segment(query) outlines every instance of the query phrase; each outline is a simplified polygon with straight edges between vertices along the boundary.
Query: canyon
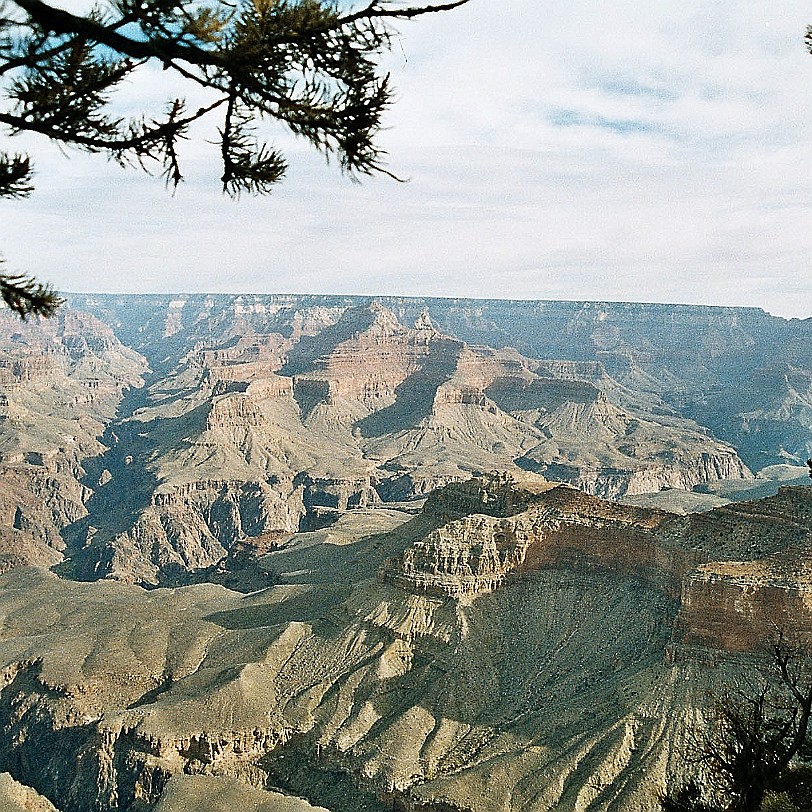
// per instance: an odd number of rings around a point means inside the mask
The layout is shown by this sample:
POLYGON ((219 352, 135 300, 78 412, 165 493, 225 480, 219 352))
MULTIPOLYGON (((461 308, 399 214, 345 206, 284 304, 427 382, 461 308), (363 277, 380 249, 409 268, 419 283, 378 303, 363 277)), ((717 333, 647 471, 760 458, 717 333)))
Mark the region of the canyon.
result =
POLYGON ((802 646, 812 644, 812 489, 803 462, 812 451, 812 321, 780 321, 758 310, 649 305, 293 296, 74 296, 55 319, 22 325, 0 317, 0 799, 8 809, 210 811, 221 809, 437 812, 658 810, 658 794, 683 778, 694 726, 713 712, 714 695, 752 679, 765 644, 778 629, 802 646))
MULTIPOLYGON (((484 303, 463 312, 461 303, 330 299, 326 297, 77 297, 53 323, 27 325, 24 335, 12 322, 5 323, 5 411, 0 426, 5 506, 15 538, 0 539, 6 555, 43 564, 65 559, 64 570, 79 578, 113 577, 146 585, 173 584, 216 565, 243 539, 316 527, 349 508, 421 497, 438 487, 490 469, 535 472, 608 499, 673 489, 688 492, 710 482, 748 480, 753 476, 738 450, 689 416, 701 396, 674 382, 677 366, 641 341, 650 363, 641 367, 643 352, 626 371, 606 347, 596 352, 594 344, 610 322, 629 323, 621 305, 594 312, 591 350, 569 315, 556 332, 573 335, 570 347, 550 341, 558 357, 541 357, 537 349, 551 317, 540 311, 532 357, 504 344, 505 335, 488 335, 496 346, 466 342, 485 338, 484 325, 494 320, 484 303), (68 429, 55 436, 58 420, 85 422, 88 431, 78 441, 68 429), (56 365, 40 385, 27 382, 41 364, 56 365), (35 506, 42 481, 48 482, 50 510, 35 506), (664 388, 665 364, 673 391, 664 388)), ((780 461, 800 464, 807 448, 790 442, 805 424, 804 411, 790 410, 780 461)), ((697 354, 706 352, 709 330, 739 333, 740 314, 726 314, 720 326, 699 307, 697 354)), ((719 387, 694 368, 706 360, 699 358, 681 375, 701 377, 708 397, 719 387)), ((504 302, 502 306, 521 325, 526 307, 504 302)), ((632 335, 615 339, 627 356, 632 335)))
POLYGON ((682 515, 610 502, 535 476, 493 473, 446 486, 432 493, 419 513, 373 507, 350 510, 329 528, 299 533, 256 559, 274 585, 242 594, 214 584, 148 590, 114 581, 76 582, 31 567, 14 568, 0 577, 2 675, 0 768, 62 810, 121 809, 208 808, 201 797, 243 797, 275 807, 270 790, 288 792, 284 801, 335 810, 658 809, 657 795, 683 770, 695 714, 708 714, 720 684, 739 685, 753 675, 747 663, 774 624, 806 641, 812 633, 808 552, 812 529, 812 488, 791 486, 766 499, 732 504, 707 513, 682 515))

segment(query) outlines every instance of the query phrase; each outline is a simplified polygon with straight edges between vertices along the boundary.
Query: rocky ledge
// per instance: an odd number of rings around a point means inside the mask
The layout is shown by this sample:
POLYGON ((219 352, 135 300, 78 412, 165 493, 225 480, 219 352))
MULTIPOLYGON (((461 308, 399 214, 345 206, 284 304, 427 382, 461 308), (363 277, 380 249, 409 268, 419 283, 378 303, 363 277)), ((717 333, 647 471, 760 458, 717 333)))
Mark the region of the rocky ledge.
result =
POLYGON ((541 570, 601 570, 645 581, 678 602, 679 612, 675 628, 675 641, 736 651, 755 650, 764 639, 765 629, 782 629, 796 637, 812 640, 812 559, 809 554, 812 537, 812 487, 783 487, 775 497, 727 506, 701 514, 679 516, 658 510, 625 506, 605 501, 562 484, 515 482, 510 476, 494 473, 436 491, 426 504, 426 515, 432 517, 435 525, 380 568, 379 579, 417 593, 468 601, 495 590, 507 582, 541 570))

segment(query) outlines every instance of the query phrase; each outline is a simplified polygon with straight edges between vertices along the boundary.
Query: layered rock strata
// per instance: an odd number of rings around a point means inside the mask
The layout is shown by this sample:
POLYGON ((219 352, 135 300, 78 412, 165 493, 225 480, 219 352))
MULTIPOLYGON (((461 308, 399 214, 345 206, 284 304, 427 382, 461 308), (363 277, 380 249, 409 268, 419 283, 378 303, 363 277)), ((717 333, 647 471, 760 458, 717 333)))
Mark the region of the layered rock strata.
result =
POLYGON ((540 569, 597 569, 645 580, 680 602, 676 641, 732 651, 758 651, 770 629, 783 631, 799 641, 812 640, 812 487, 786 487, 768 499, 725 506, 703 513, 680 517, 662 511, 608 503, 563 485, 522 487, 503 475, 491 475, 436 493, 426 507, 443 523, 410 545, 399 556, 383 565, 380 578, 415 592, 467 600, 495 590, 509 580, 540 569), (516 495, 506 503, 506 490, 516 495))
POLYGON ((0 314, 0 441, 0 571, 22 563, 53 564, 61 560, 65 545, 61 530, 85 516, 91 490, 85 482, 85 462, 105 451, 104 431, 114 418, 125 393, 142 385, 147 363, 140 355, 120 344, 109 327, 88 315, 64 309, 55 318, 22 325, 10 314, 0 314))
POLYGON ((812 488, 785 488, 775 497, 687 517, 619 505, 527 474, 517 480, 501 472, 450 485, 430 497, 420 515, 373 508, 346 513, 330 528, 283 538, 260 559, 274 585, 243 596, 210 584, 149 591, 110 581, 76 584, 25 568, 0 576, 0 663, 0 767, 65 811, 158 808, 196 796, 200 787, 260 804, 268 788, 279 788, 336 812, 391 808, 495 811, 507 808, 591 812, 612 808, 657 812, 659 791, 682 776, 692 721, 711 711, 712 693, 749 677, 749 652, 779 623, 788 635, 811 630, 812 617, 794 596, 805 586, 812 513, 812 488), (741 590, 743 580, 759 573, 762 590, 741 590))
MULTIPOLYGON (((48 532, 56 554, 42 552, 35 560, 52 564, 67 544, 67 572, 82 578, 112 577, 153 586, 192 579, 226 559, 232 546, 248 538, 318 527, 345 510, 418 496, 490 468, 535 471, 607 497, 666 487, 690 488, 710 478, 751 476, 732 448, 713 440, 695 424, 672 415, 657 415, 652 399, 641 399, 612 379, 599 362, 537 361, 508 348, 471 347, 437 329, 427 312, 419 312, 410 328, 377 302, 341 309, 255 309, 236 302, 234 312, 218 313, 214 300, 202 312, 187 324, 188 302, 179 297, 159 332, 163 338, 150 351, 155 370, 147 385, 112 422, 110 413, 96 415, 107 422, 94 428, 105 438, 90 468, 68 474, 82 485, 81 506, 67 512, 48 532)), ((109 361, 119 350, 110 334, 87 343, 66 339, 73 353, 99 352, 109 361)), ((21 483, 14 509, 23 511, 17 525, 33 522, 26 498, 38 485, 32 480, 21 483)), ((106 404, 107 379, 95 376, 93 394, 106 404)), ((34 365, 24 375, 55 375, 34 365)))
MULTIPOLYGON (((711 691, 746 676, 747 661, 725 659, 719 645, 737 650, 743 641, 718 638, 692 622, 678 570, 692 577, 721 551, 781 556, 806 539, 809 495, 789 489, 774 500, 699 518, 620 506, 529 476, 521 482, 498 474, 452 485, 432 496, 419 516, 376 510, 347 514, 331 529, 297 535, 261 559, 278 580, 275 586, 243 597, 211 585, 151 591, 109 582, 78 584, 26 569, 0 576, 1 653, 5 669, 0 694, 0 766, 66 811, 157 807, 195 797, 199 788, 264 804, 268 787, 282 788, 336 812, 386 808, 463 810, 534 809, 595 812, 610 805, 639 812, 655 812, 667 776, 680 779, 691 719, 709 711, 711 691), (491 568, 474 584, 450 558, 444 564, 427 553, 453 541, 491 568), (425 552, 423 576, 443 576, 428 588, 409 577, 375 579, 376 571, 391 574, 417 549, 425 552), (676 641, 709 647, 717 665, 674 653, 676 641)), ((725 613, 726 596, 704 593, 725 613)), ((775 601, 761 622, 776 620, 775 601)))
MULTIPOLYGON (((426 310, 439 331, 469 345, 517 348, 526 358, 559 359, 583 367, 599 361, 613 379, 644 400, 653 395, 663 413, 692 418, 735 446, 754 470, 773 463, 793 462, 802 464, 812 453, 809 386, 812 351, 812 320, 785 320, 758 309, 624 303, 438 299, 387 297, 379 299, 404 325, 416 322, 426 310)), ((76 296, 71 301, 81 309, 89 309, 115 328, 123 341, 149 357, 172 321, 172 345, 165 352, 185 353, 194 343, 231 337, 236 326, 242 332, 275 333, 292 342, 331 327, 347 309, 370 304, 369 297, 257 295, 177 296, 76 296)))

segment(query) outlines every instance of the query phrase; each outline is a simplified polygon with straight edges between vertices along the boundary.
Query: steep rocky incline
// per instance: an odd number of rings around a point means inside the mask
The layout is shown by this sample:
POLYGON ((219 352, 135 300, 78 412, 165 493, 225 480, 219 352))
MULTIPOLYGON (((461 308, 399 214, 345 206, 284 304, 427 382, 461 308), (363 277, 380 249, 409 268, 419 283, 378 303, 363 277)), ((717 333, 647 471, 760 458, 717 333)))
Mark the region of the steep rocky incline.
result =
POLYGON ((59 812, 48 800, 37 793, 32 789, 17 782, 7 773, 0 773, 0 807, 6 812, 59 812))
POLYGON ((787 488, 769 499, 690 517, 612 503, 528 474, 517 479, 496 473, 451 485, 432 495, 419 515, 375 508, 347 512, 332 527, 286 538, 259 560, 276 585, 243 596, 211 584, 148 591, 115 582, 75 583, 29 568, 0 575, 0 768, 67 812, 129 808, 162 811, 205 797, 299 809, 302 803, 262 793, 280 789, 335 812, 393 809, 444 812, 519 810, 656 812, 666 781, 680 782, 693 721, 709 712, 714 693, 752 678, 754 637, 717 635, 711 610, 751 618, 763 635, 788 606, 794 632, 812 632, 812 617, 790 596, 808 580, 806 565, 812 522, 812 488, 787 488), (734 590, 749 567, 769 589, 734 590))
POLYGON ((384 565, 378 577, 413 592, 468 600, 493 591, 537 569, 599 570, 642 579, 681 603, 674 643, 696 644, 733 651, 756 651, 771 630, 782 630, 794 639, 812 641, 812 486, 783 487, 777 495, 760 500, 726 505, 704 513, 677 516, 658 510, 606 502, 563 485, 530 481, 517 483, 505 475, 489 475, 435 493, 426 505, 426 514, 435 517, 433 528, 384 565), (467 511, 442 506, 467 506, 467 511))
POLYGON ((65 544, 60 531, 87 514, 86 503, 91 491, 85 483, 85 463, 106 450, 104 432, 114 419, 125 392, 142 385, 147 366, 142 356, 118 342, 111 329, 90 315, 63 309, 54 319, 21 324, 9 314, 0 314, 0 571, 22 563, 53 564, 60 560, 65 544))

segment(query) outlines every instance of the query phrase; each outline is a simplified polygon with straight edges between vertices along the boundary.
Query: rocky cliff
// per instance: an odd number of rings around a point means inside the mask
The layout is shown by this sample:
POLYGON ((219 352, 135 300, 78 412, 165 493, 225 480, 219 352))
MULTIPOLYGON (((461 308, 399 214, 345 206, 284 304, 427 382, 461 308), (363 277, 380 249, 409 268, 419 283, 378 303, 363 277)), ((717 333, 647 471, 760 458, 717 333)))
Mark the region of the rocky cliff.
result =
POLYGON ((751 679, 764 638, 778 629, 805 642, 812 636, 812 487, 783 487, 775 496, 684 516, 600 499, 665 487, 689 488, 732 476, 743 487, 750 475, 728 436, 756 461, 802 454, 809 324, 772 319, 759 311, 592 304, 387 300, 317 297, 76 297, 93 316, 72 311, 29 329, 12 322, 0 343, 0 540, 0 803, 67 812, 235 807, 430 812, 659 810, 658 793, 684 771, 692 723, 710 713, 713 695, 751 679), (238 559, 246 561, 243 595, 204 580, 236 583, 238 559), (773 388, 775 400, 740 397, 748 389, 773 388), (54 565, 60 576, 20 565, 54 565))
POLYGON ((22 563, 53 564, 61 559, 65 544, 61 531, 87 514, 86 502, 92 490, 85 483, 85 462, 105 452, 104 431, 114 419, 125 393, 142 385, 147 363, 139 354, 119 343, 110 327, 88 315, 64 309, 54 319, 21 325, 13 316, 0 313, 0 455, 0 571, 22 563))
MULTIPOLYGON (((121 336, 144 352, 152 367, 146 386, 121 401, 121 393, 145 371, 144 360, 131 353, 130 366, 113 358, 125 350, 93 317, 66 312, 62 352, 108 364, 109 371, 94 376, 85 396, 74 404, 76 418, 94 431, 90 463, 67 473, 74 486, 59 489, 74 507, 48 526, 47 536, 57 553, 41 552, 35 560, 50 564, 63 553, 69 560, 62 571, 81 578, 112 577, 155 586, 198 576, 227 557, 234 545, 257 536, 290 533, 322 524, 347 509, 420 496, 485 469, 530 470, 609 498, 667 488, 689 489, 710 479, 752 477, 733 448, 714 439, 700 426, 673 413, 653 395, 628 390, 597 361, 534 360, 513 349, 470 345, 440 330, 424 307, 405 323, 378 301, 349 306, 284 299, 180 297, 155 310, 150 300, 125 300, 144 323, 112 321, 121 336), (114 363, 125 364, 117 382, 114 363)), ((7 366, 34 391, 36 378, 54 388, 59 375, 41 341, 25 369, 7 366)), ((38 484, 19 475, 8 509, 18 526, 31 525, 38 484)), ((105 316, 103 300, 85 299, 84 304, 105 316)), ((54 450, 29 444, 38 459, 54 450)))
POLYGON ((733 651, 757 651, 771 630, 781 630, 797 641, 812 641, 812 565, 808 550, 812 539, 812 487, 784 487, 774 497, 722 507, 703 513, 680 517, 662 511, 609 503, 563 485, 535 482, 517 483, 501 474, 482 477, 435 493, 425 509, 437 525, 382 567, 378 577, 413 592, 469 600, 540 569, 604 571, 645 581, 680 602, 674 642, 733 651))
POLYGON ((688 518, 685 534, 711 560, 684 576, 678 625, 681 637, 685 642, 737 651, 753 651, 764 645, 765 631, 785 631, 790 638, 806 646, 812 642, 812 561, 809 554, 812 537, 812 487, 782 487, 777 495, 757 501, 724 506, 705 514, 698 514, 688 518))
POLYGON ((502 809, 595 812, 612 808, 656 812, 659 792, 685 768, 691 721, 709 712, 713 693, 753 676, 746 652, 779 619, 787 632, 812 631, 812 617, 801 599, 812 518, 812 488, 788 488, 772 498, 691 517, 623 506, 529 475, 516 479, 501 474, 478 477, 433 493, 420 515, 376 508, 347 513, 332 527, 287 538, 260 559, 276 585, 244 596, 210 584, 148 591, 116 582, 74 583, 37 570, 19 569, 0 576, 2 682, 0 686, 0 768, 65 811, 164 808, 205 794, 255 803, 300 803, 263 794, 279 788, 336 812, 391 809, 495 812, 502 809))
MULTIPOLYGON (((601 362, 611 376, 632 392, 656 396, 669 412, 692 418, 711 428, 718 437, 736 446, 746 463, 755 469, 773 463, 805 461, 812 453, 808 406, 808 378, 812 353, 812 319, 786 321, 757 309, 627 303, 438 299, 385 297, 378 300, 404 324, 413 324, 425 310, 438 331, 471 345, 499 348, 513 347, 527 357, 582 363, 601 362)), ((76 296, 71 301, 113 325, 124 342, 149 356, 170 319, 179 329, 172 337, 178 348, 232 329, 277 332, 294 340, 333 324, 346 309, 371 303, 369 298, 332 296, 198 296, 175 297, 159 296, 76 296)))

